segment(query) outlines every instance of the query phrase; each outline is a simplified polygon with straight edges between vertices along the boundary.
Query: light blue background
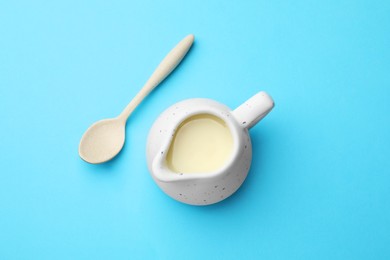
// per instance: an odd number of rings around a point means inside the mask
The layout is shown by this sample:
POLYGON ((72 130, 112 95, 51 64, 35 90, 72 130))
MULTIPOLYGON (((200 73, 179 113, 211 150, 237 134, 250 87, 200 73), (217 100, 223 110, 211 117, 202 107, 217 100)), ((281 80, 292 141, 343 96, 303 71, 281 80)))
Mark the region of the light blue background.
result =
POLYGON ((0 259, 361 259, 390 259, 390 1, 346 1, 178 1, 2 1, 0 8, 0 259), (145 163, 145 145, 148 131, 156 118, 165 108, 183 99, 197 97, 211 98, 235 108, 259 90, 265 90, 273 96, 276 106, 269 116, 251 130, 254 158, 249 176, 240 191, 221 203, 206 207, 193 207, 176 202, 162 193, 151 179, 145 163), (189 33, 195 34, 196 40, 192 50, 177 70, 142 103, 127 124, 127 141, 121 154, 114 160, 103 165, 90 165, 79 159, 77 150, 80 137, 89 125, 100 119, 116 116, 138 91, 160 61, 179 40, 189 33))

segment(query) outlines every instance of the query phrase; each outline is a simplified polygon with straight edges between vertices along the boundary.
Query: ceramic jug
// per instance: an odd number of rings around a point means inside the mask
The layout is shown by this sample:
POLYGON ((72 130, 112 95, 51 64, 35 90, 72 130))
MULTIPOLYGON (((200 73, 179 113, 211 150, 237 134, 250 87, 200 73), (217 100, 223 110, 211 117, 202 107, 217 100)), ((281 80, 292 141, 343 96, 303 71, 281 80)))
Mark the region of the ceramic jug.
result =
POLYGON ((150 130, 147 142, 147 165, 152 177, 159 187, 168 195, 174 199, 187 204, 196 205, 206 205, 216 203, 227 198, 231 195, 241 186, 245 179, 250 168, 252 157, 252 148, 248 130, 252 127, 271 111, 274 106, 272 98, 266 93, 262 91, 252 97, 233 111, 229 107, 210 99, 195 98, 182 101, 166 109, 157 119, 150 130), (231 134, 232 140, 232 148, 229 157, 223 165, 218 169, 211 172, 207 172, 199 173, 195 172, 187 173, 177 172, 169 167, 167 161, 167 155, 172 144, 176 132, 182 123, 187 119, 197 115, 210 115, 219 118, 225 123, 231 134))

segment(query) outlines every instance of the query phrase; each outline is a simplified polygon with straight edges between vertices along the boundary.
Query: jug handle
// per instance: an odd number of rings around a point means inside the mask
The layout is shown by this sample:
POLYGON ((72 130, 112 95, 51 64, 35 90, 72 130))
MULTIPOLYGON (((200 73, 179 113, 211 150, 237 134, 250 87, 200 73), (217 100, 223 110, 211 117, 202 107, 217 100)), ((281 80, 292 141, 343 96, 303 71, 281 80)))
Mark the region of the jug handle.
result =
POLYGON ((235 109, 232 113, 235 118, 238 122, 241 127, 245 128, 250 129, 270 112, 274 106, 274 102, 272 98, 265 92, 261 91, 249 99, 241 105, 235 109))

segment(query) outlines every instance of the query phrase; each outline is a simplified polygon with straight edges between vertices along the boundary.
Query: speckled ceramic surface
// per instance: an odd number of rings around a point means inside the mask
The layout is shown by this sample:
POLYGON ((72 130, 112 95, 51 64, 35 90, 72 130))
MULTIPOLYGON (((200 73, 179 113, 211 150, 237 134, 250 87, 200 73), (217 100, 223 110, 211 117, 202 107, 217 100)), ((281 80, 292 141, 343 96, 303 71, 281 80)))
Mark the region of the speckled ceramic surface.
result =
POLYGON ((206 205, 216 203, 232 195, 243 183, 248 173, 251 164, 252 154, 252 148, 248 129, 254 125, 272 109, 274 104, 272 99, 264 92, 260 92, 233 111, 226 106, 210 99, 191 99, 182 101, 170 107, 161 114, 155 122, 150 131, 147 143, 147 164, 153 178, 159 187, 167 194, 174 199, 192 205, 206 205), (191 173, 179 174, 171 171, 166 165, 166 156, 175 132, 180 124, 182 122, 189 117, 198 114, 210 114, 218 117, 225 121, 231 132, 233 139, 233 149, 231 158, 219 171, 211 173, 201 173, 203 174, 191 173))

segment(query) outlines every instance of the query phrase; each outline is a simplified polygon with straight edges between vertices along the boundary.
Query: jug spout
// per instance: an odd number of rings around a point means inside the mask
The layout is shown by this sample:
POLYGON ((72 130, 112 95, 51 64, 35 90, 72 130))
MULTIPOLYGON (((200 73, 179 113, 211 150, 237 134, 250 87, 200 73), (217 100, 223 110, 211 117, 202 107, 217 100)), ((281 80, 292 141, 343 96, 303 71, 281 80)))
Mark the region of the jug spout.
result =
POLYGON ((167 154, 171 144, 173 138, 174 132, 174 130, 171 130, 172 134, 167 136, 167 139, 162 142, 162 146, 158 149, 158 151, 152 161, 152 165, 151 166, 154 178, 155 178, 159 181, 164 182, 173 182, 179 180, 177 174, 172 171, 167 165, 166 160, 167 154))
POLYGON ((165 183, 174 182, 191 181, 198 180, 202 178, 202 176, 205 177, 205 175, 186 173, 179 173, 175 172, 168 167, 165 160, 166 159, 165 155, 160 153, 160 155, 155 158, 153 162, 152 169, 154 176, 157 180, 165 183))
POLYGON ((232 112, 233 115, 240 125, 244 128, 251 128, 263 118, 271 111, 274 106, 274 102, 272 98, 265 92, 261 91, 249 99, 237 108, 232 112))
MULTIPOLYGON (((167 159, 167 155, 170 147, 170 143, 171 139, 170 139, 161 147, 160 152, 158 152, 152 162, 151 169, 153 173, 154 178, 159 181, 165 183, 181 182, 192 181, 190 182, 197 181, 204 181, 208 179, 211 179, 224 174, 231 163, 228 162, 219 169, 215 171, 209 172, 199 172, 195 173, 183 172, 177 172, 172 169, 168 166, 167 159)), ((238 150, 237 148, 233 155, 231 161, 237 156, 238 150)))

